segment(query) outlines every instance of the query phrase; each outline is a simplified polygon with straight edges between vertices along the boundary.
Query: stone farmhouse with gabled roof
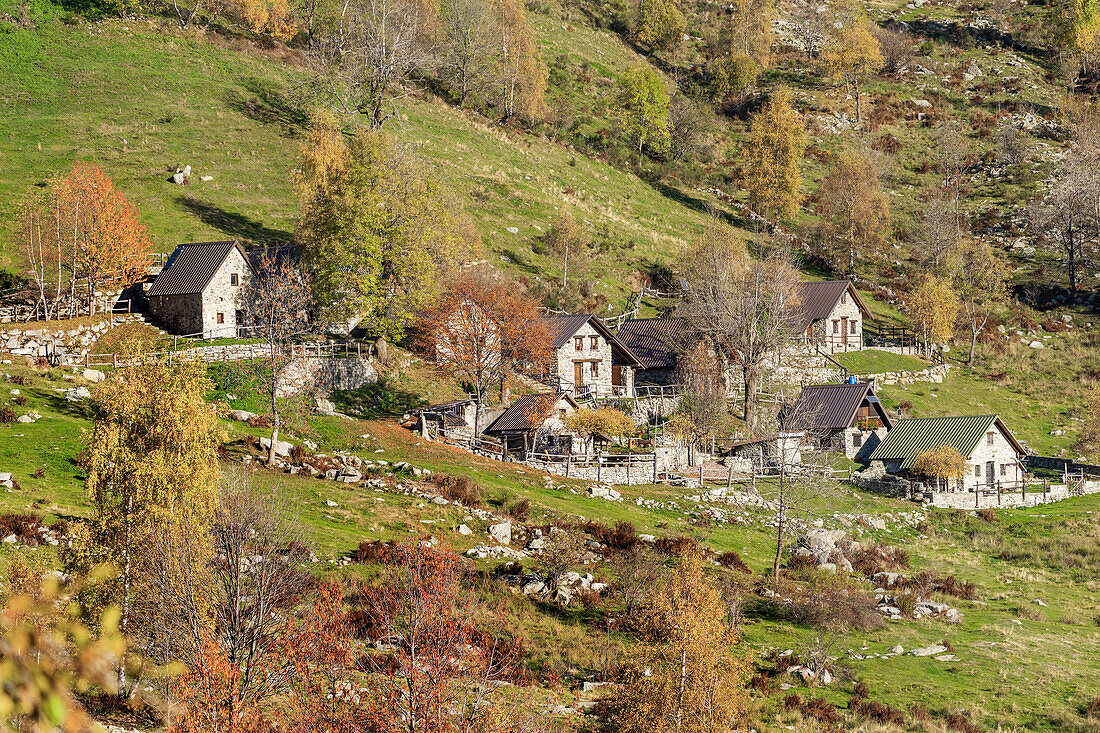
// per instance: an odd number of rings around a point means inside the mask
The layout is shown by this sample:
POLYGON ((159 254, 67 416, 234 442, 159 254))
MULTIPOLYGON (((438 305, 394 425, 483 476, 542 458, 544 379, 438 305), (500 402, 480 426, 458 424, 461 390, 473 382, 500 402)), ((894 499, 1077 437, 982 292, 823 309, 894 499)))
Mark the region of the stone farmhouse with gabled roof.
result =
POLYGON ((833 281, 805 281, 799 284, 799 330, 808 345, 832 353, 864 349, 864 321, 874 317, 850 280, 837 280, 833 281))
POLYGON ((635 384, 651 384, 664 385, 673 384, 677 378, 675 374, 680 358, 680 352, 686 344, 687 336, 687 324, 684 319, 672 317, 625 320, 620 326, 616 335, 621 344, 639 359, 641 366, 635 370, 634 376, 635 384))
POLYGON ((998 415, 971 416, 899 419, 882 442, 869 456, 869 461, 881 461, 889 474, 910 474, 914 462, 920 454, 947 445, 955 449, 967 459, 966 476, 946 489, 960 491, 993 490, 1019 487, 1022 477, 1022 459, 1026 451, 998 415))
POLYGON ((155 318, 170 332, 179 335, 200 335, 204 338, 236 337, 245 319, 240 307, 238 297, 247 279, 255 270, 248 255, 238 241, 228 241, 180 244, 171 254, 164 268, 146 292, 150 310, 155 318))
POLYGON ((869 383, 815 385, 804 387, 796 401, 784 410, 784 429, 804 432, 812 445, 829 447, 854 460, 865 460, 887 435, 894 424, 869 383))
POLYGON ((500 439, 505 452, 525 454, 529 451, 557 454, 570 454, 578 444, 583 452, 583 441, 574 441, 575 436, 566 430, 565 417, 579 409, 578 403, 567 391, 534 393, 521 396, 484 430, 485 434, 500 439))
POLYGON ((579 399, 594 397, 630 397, 634 395, 634 370, 643 366, 640 361, 596 316, 589 314, 563 315, 548 314, 544 316, 551 339, 551 352, 549 368, 549 381, 552 386, 579 399))

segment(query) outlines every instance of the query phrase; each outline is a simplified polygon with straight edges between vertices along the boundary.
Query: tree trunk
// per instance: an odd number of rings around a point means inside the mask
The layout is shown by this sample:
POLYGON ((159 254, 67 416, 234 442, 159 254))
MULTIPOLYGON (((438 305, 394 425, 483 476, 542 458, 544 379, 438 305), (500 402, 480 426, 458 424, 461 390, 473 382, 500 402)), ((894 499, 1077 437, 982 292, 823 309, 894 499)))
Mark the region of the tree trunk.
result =
MULTIPOLYGON (((275 381, 273 381, 272 388, 270 394, 270 401, 273 417, 273 428, 268 457, 268 468, 274 468, 277 459, 276 448, 280 426, 280 416, 278 411, 276 393, 275 381)), ((273 380, 277 380, 277 371, 273 375, 273 380)))
POLYGON ((972 326, 972 335, 970 343, 969 353, 967 363, 968 367, 973 367, 977 339, 980 329, 975 326, 972 326))
POLYGON ((754 434, 757 426, 757 400, 756 390, 759 383, 759 367, 755 365, 751 367, 747 365, 743 365, 744 375, 744 418, 746 425, 746 429, 749 434, 754 434))
POLYGON ((862 120, 861 109, 861 94, 859 90, 858 86, 855 86, 855 92, 857 112, 857 124, 861 124, 862 120))

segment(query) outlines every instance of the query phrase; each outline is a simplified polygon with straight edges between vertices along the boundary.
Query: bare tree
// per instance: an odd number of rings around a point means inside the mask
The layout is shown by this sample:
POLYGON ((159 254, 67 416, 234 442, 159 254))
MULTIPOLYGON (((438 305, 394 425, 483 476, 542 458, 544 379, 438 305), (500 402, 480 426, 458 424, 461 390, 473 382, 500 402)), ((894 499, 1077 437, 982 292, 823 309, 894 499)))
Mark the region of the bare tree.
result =
POLYGON ((433 57, 429 29, 434 20, 428 4, 410 0, 350 0, 340 5, 339 14, 318 24, 307 50, 307 58, 315 73, 312 83, 316 91, 336 102, 346 112, 358 112, 369 117, 372 128, 378 129, 391 117, 397 114, 396 101, 411 92, 404 86, 414 70, 429 68, 433 57))
POLYGON ((263 358, 257 362, 264 380, 273 421, 273 428, 268 458, 269 465, 274 466, 276 459, 276 444, 283 421, 278 399, 281 387, 287 378, 294 378, 298 390, 310 386, 302 382, 313 381, 307 368, 296 368, 293 375, 288 373, 296 360, 293 347, 297 339, 316 330, 311 318, 312 302, 311 288, 308 276, 298 269, 292 253, 287 249, 263 251, 257 259, 254 270, 239 293, 237 306, 243 317, 249 335, 262 340, 266 347, 263 358))
POLYGON ((950 198, 953 204, 956 232, 961 234, 962 226, 960 212, 963 174, 970 155, 970 147, 961 123, 956 120, 949 120, 940 124, 936 130, 936 155, 943 174, 942 188, 950 198))
POLYGON ((949 251, 954 248, 959 238, 959 234, 955 217, 952 208, 951 201, 941 196, 934 196, 923 204, 917 215, 914 236, 915 249, 920 262, 938 273, 945 262, 949 251))
POLYGON ((815 0, 800 0, 795 3, 790 18, 790 28, 797 45, 805 51, 807 59, 817 58, 827 42, 829 34, 832 29, 833 18, 826 5, 815 0))
POLYGON ((872 26, 871 33, 878 40, 884 62, 883 73, 895 75, 910 64, 915 57, 916 49, 916 43, 912 35, 905 31, 894 27, 886 27, 872 26))
POLYGON ((719 368, 725 371, 732 362, 743 369, 744 417, 748 431, 755 432, 757 427, 758 390, 766 360, 778 356, 798 331, 798 289, 800 277, 789 250, 780 245, 773 246, 759 258, 751 257, 744 244, 725 226, 713 220, 707 231, 690 246, 683 259, 687 292, 678 310, 699 336, 713 348, 719 368))
POLYGON ((35 288, 37 300, 45 321, 49 321, 61 297, 65 266, 63 255, 62 213, 56 201, 37 196, 29 192, 21 207, 21 225, 20 240, 28 267, 28 272, 35 288))
POLYGON ((662 569, 667 558, 647 545, 640 544, 629 550, 617 553, 612 563, 616 580, 614 587, 615 594, 623 601, 624 612, 628 618, 634 617, 635 613, 644 606, 646 600, 656 587, 662 569))
POLYGON ((1032 228, 1042 241, 1053 243, 1063 254, 1071 292, 1076 293, 1078 272, 1087 254, 1095 247, 1100 229, 1100 183, 1091 159, 1071 151, 1063 161, 1055 179, 1046 192, 1030 206, 1029 212, 1032 228))
POLYGON ((442 5, 443 40, 440 52, 439 69, 440 75, 459 104, 464 103, 469 94, 483 91, 493 73, 496 60, 496 50, 502 43, 501 34, 494 15, 486 0, 448 0, 442 5))
POLYGON ((178 659, 191 666, 203 653, 212 622, 214 635, 233 669, 240 670, 239 700, 257 701, 275 692, 278 675, 266 673, 281 666, 276 657, 280 634, 291 612, 313 581, 303 564, 310 560, 293 507, 275 492, 265 495, 242 470, 227 476, 213 517, 204 517, 182 507, 151 530, 137 568, 141 586, 135 610, 135 633, 156 660, 178 659))
POLYGON ((676 160, 695 159, 710 159, 716 125, 710 110, 697 105, 691 98, 681 92, 677 91, 670 99, 668 114, 670 129, 670 156, 676 160))

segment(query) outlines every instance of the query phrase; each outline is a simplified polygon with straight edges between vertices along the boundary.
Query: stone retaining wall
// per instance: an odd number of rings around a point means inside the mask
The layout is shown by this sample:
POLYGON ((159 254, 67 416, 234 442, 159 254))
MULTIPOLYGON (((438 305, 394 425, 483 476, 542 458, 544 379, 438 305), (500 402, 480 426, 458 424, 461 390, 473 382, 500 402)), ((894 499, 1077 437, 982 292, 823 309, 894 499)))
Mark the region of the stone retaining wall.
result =
POLYGON ((921 370, 892 372, 870 375, 872 385, 876 390, 883 386, 898 385, 908 385, 920 382, 942 383, 949 373, 951 364, 941 364, 921 370))
MULTIPOLYGON (((533 460, 524 461, 526 465, 557 475, 574 479, 617 485, 654 484, 654 467, 653 454, 635 454, 628 474, 626 464, 602 465, 598 467, 594 464, 585 465, 574 463, 556 462, 533 460)), ((656 452, 656 470, 658 474, 677 469, 687 462, 687 450, 661 445, 656 452)))
POLYGON ((287 366, 280 375, 277 390, 280 397, 286 397, 310 389, 319 389, 323 391, 338 390, 352 390, 378 381, 378 373, 370 359, 348 358, 309 358, 295 361, 287 366))
MULTIPOLYGON (((80 325, 73 327, 62 327, 63 321, 37 322, 20 326, 7 326, 0 330, 0 356, 19 356, 34 359, 56 353, 65 352, 82 357, 91 345, 111 328, 110 319, 106 317, 103 321, 89 325, 80 325)), ((114 322, 116 326, 127 322, 140 320, 140 316, 127 314, 114 316, 114 322)))
POLYGON ((969 509, 1031 507, 1063 500, 1074 496, 1100 493, 1100 481, 1085 481, 1083 487, 1075 493, 1070 491, 1066 484, 1052 484, 1046 493, 1029 491, 1025 494, 1015 491, 1004 491, 1001 495, 981 493, 976 504, 974 492, 949 493, 945 492, 931 493, 931 499, 924 502, 938 508, 969 509))

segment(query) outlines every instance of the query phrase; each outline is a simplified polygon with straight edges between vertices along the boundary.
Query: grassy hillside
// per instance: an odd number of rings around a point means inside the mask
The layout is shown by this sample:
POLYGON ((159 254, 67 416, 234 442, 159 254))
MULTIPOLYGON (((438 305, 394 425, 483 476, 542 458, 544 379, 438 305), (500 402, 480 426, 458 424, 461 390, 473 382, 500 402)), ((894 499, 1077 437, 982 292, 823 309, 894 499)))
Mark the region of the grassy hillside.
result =
MULTIPOLYGON (((17 270, 22 259, 14 243, 17 201, 22 193, 81 159, 103 167, 137 206, 161 251, 169 251, 179 242, 232 236, 259 245, 291 239, 297 210, 291 179, 305 118, 294 100, 301 73, 294 51, 261 51, 243 41, 231 41, 215 34, 181 33, 159 20, 63 23, 52 5, 41 6, 36 28, 0 33, 0 130, 0 153, 7 169, 0 185, 0 266, 17 270), (176 166, 192 166, 191 185, 177 186, 168 180, 176 166)), ((456 189, 479 225, 492 261, 525 277, 558 277, 561 265, 532 252, 560 207, 570 207, 578 219, 587 221, 599 246, 587 269, 600 275, 595 291, 618 303, 635 271, 670 262, 684 242, 704 225, 704 199, 680 195, 540 137, 509 131, 428 97, 410 99, 401 105, 402 117, 390 127, 456 189)), ((612 34, 584 29, 568 35, 568 53, 606 58, 605 74, 620 72, 637 57, 612 34)), ((549 17, 536 17, 549 36, 549 17)), ((560 50, 551 42, 547 54, 560 50)))

